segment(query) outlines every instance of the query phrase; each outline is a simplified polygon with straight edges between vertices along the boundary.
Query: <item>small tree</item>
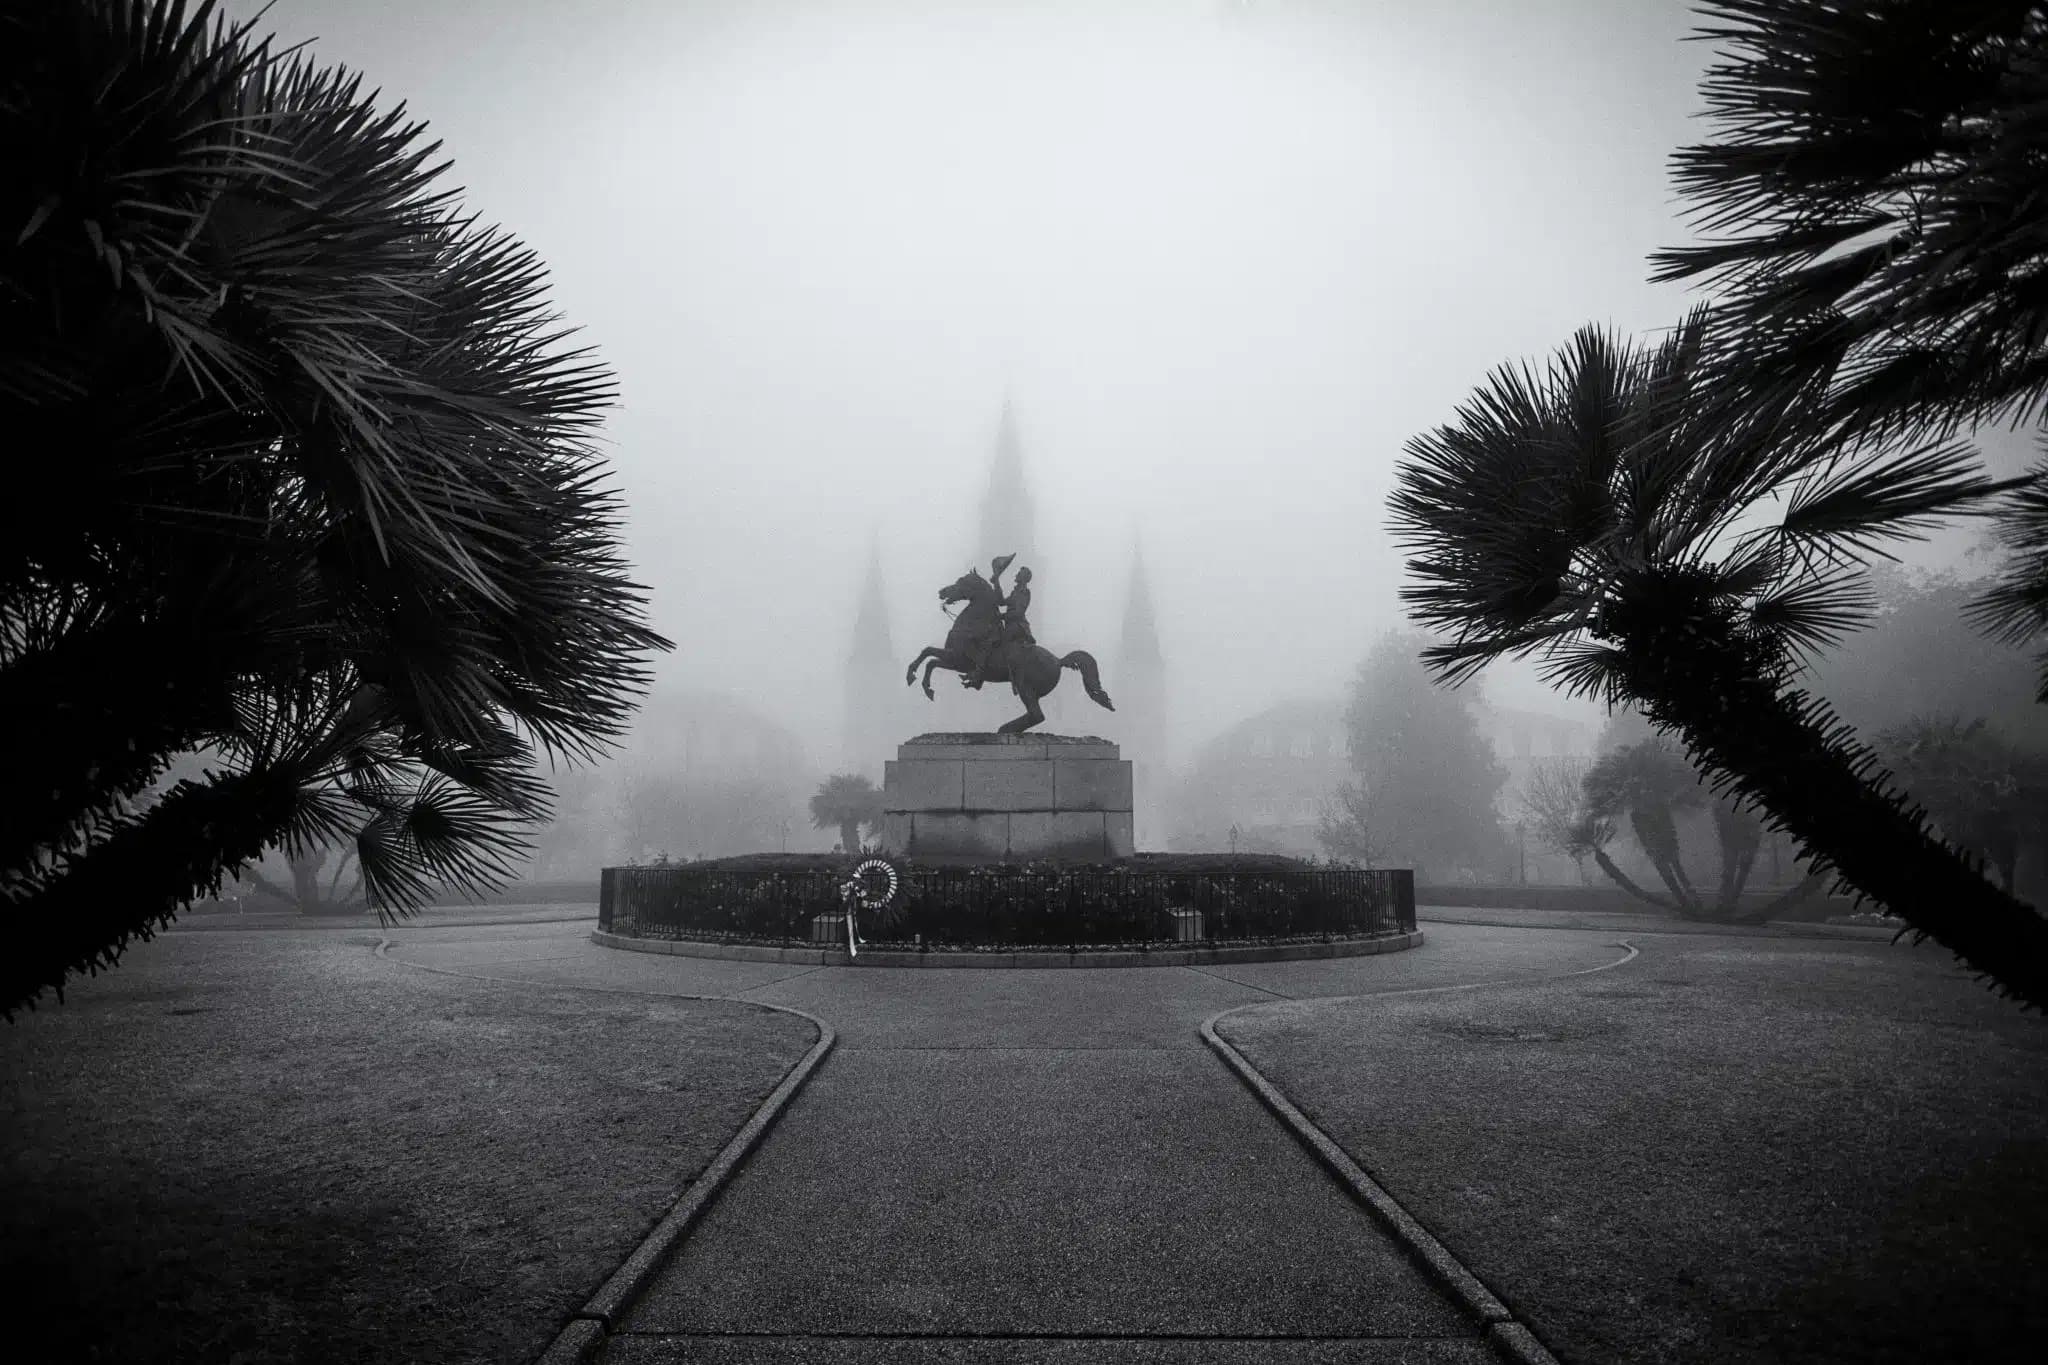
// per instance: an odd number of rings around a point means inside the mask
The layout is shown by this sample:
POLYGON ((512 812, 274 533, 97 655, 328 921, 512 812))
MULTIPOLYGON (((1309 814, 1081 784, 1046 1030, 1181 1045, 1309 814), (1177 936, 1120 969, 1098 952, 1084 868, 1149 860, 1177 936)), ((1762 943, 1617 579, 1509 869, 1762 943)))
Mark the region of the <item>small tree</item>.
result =
POLYGON ((1961 850, 1988 862, 2005 891, 2012 892, 2017 863, 2023 848, 2040 844, 2048 833, 2048 764, 2039 756, 2022 753, 1977 719, 1968 722, 1953 717, 1919 718, 1879 733, 1875 746, 1910 796, 1921 803, 1942 835, 1961 850))
POLYGON ((348 913, 367 909, 366 905, 357 900, 362 880, 359 867, 343 891, 342 879, 357 863, 353 846, 339 846, 340 854, 322 886, 322 876, 337 845, 323 845, 304 849, 285 857, 290 876, 290 888, 273 881, 257 865, 244 869, 240 877, 269 895, 292 904, 303 914, 314 915, 348 913))
POLYGON ((852 774, 838 774, 827 778, 810 800, 809 807, 814 827, 821 829, 839 828, 841 848, 848 854, 858 854, 861 849, 859 831, 864 825, 872 832, 880 828, 883 816, 882 794, 866 776, 852 774))
MULTIPOLYGON (((1611 749, 1585 771, 1579 840, 1612 880, 1633 894, 1692 919, 1745 922, 1763 919, 1817 889, 1823 877, 1813 873, 1789 892, 1746 914, 1740 901, 1763 845, 1762 821, 1729 793, 1713 793, 1671 740, 1653 735, 1611 749), (1709 811, 1719 856, 1719 881, 1710 903, 1694 885, 1684 864, 1678 825, 1679 814, 1704 807, 1709 811), (1670 899, 1650 894, 1624 876, 1604 853, 1605 840, 1594 837, 1597 830, 1613 831, 1624 818, 1664 884, 1670 899)), ((1620 714, 1609 729, 1629 734, 1629 722, 1620 714)))
POLYGON ((1319 809, 1318 842, 1332 859, 1371 869, 1386 854, 1383 846, 1376 841, 1367 786, 1362 780, 1341 783, 1319 809))
MULTIPOLYGON (((1583 781, 1589 765, 1585 759, 1563 757, 1536 761, 1516 792, 1516 803, 1528 827, 1540 845, 1571 858, 1583 884, 1589 880, 1584 861, 1596 851, 1591 829, 1583 816, 1583 781)), ((1597 846, 1604 846, 1606 838, 1600 838, 1597 846)))
POLYGON ((1416 868, 1418 879, 1464 867, 1497 868, 1505 859, 1509 848, 1495 811, 1508 775, 1478 724, 1475 693, 1434 688, 1420 657, 1429 639, 1414 632, 1389 632, 1370 652, 1356 675, 1346 715, 1355 780, 1339 789, 1318 836, 1331 855, 1416 868))
POLYGON ((1588 768, 1583 785, 1587 814, 1618 823, 1624 819, 1681 914, 1697 907, 1698 899, 1683 864, 1676 813, 1699 804, 1703 794, 1696 776, 1671 744, 1658 738, 1622 746, 1602 756, 1588 768))

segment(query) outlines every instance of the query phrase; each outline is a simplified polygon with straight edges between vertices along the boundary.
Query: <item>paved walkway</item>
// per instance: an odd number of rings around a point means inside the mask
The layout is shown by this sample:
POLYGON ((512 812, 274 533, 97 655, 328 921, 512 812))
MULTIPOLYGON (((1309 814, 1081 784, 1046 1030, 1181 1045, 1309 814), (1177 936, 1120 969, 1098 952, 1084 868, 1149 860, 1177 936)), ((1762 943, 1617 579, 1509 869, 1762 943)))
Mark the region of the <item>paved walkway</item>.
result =
POLYGON ((1199 1025, 1223 1009, 1291 999, 1434 990, 1554 977, 1614 963, 1622 953, 1608 935, 1441 924, 1423 947, 1398 954, 1320 962, 1083 971, 809 968, 626 953, 589 944, 586 924, 537 923, 490 928, 421 925, 392 932, 394 960, 464 974, 639 993, 719 996, 794 1007, 831 1022, 841 1041, 622 1322, 603 1359, 610 1362, 958 1361, 1471 1362, 1495 1360, 1476 1319, 1447 1297, 1200 1040, 1199 1025))

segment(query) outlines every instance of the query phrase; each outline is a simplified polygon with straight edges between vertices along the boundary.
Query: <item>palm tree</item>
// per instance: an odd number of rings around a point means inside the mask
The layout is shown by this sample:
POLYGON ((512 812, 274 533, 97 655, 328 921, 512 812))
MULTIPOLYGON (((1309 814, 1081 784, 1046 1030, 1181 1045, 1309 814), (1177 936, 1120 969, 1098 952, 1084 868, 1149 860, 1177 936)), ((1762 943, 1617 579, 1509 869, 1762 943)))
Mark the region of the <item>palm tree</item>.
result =
POLYGON ((1624 819, 1667 890, 1671 903, 1681 914, 1696 915, 1699 901, 1683 862, 1676 814, 1701 803, 1702 789, 1691 769, 1666 740, 1652 739, 1613 750, 1588 767, 1582 783, 1587 816, 1616 823, 1624 819))
POLYGON ((353 849, 371 903, 404 912, 444 883, 470 890, 500 882, 548 800, 535 756, 575 761, 604 751, 646 689, 646 655, 670 646, 643 623, 645 591, 628 579, 616 545, 617 503, 590 438, 612 396, 610 376, 545 314, 543 267, 517 241, 462 216, 418 124, 372 106, 357 77, 272 50, 250 30, 164 0, 9 6, 0 21, 0 300, 0 430, 39 467, 38 495, 0 499, 0 707, 21 718, 0 790, 0 885, 16 940, 0 979, 0 1013, 103 964, 276 845, 294 857, 331 844, 353 849), (143 798, 179 755, 213 756, 146 805, 143 798))
MULTIPOLYGON (((1612 750, 1587 769, 1582 787, 1587 816, 1613 824, 1624 817, 1669 892, 1670 900, 1656 900, 1689 919, 1730 921, 1757 918, 1739 911, 1740 899, 1762 845, 1763 826, 1753 813, 1724 793, 1712 793, 1671 742, 1660 735, 1612 750), (1677 815, 1704 807, 1709 811, 1719 855, 1719 880, 1711 902, 1696 889, 1684 865, 1677 815)), ((1644 894, 1623 879, 1624 888, 1644 894)), ((1783 902, 1774 900, 1767 909, 1776 910, 1783 902)), ((1612 863, 1602 865, 1614 877, 1612 863)))
POLYGON ((866 776, 839 774, 828 777, 810 799, 809 806, 815 828, 821 829, 838 828, 841 847, 848 855, 858 855, 861 850, 859 831, 863 825, 872 830, 879 828, 883 818, 883 795, 866 776))
MULTIPOLYGON (((2039 193, 2048 145, 2048 13, 2034 0, 1716 0, 1701 7, 1720 54, 1702 89, 1721 140, 1680 151, 1674 178, 1708 240, 1656 255, 1656 280, 1696 279, 1714 286, 1726 322, 1710 360, 1724 421, 1796 405, 1820 439, 1848 447, 1919 430, 1943 436, 1989 421, 2038 422, 2048 401, 2048 200, 2039 193)), ((1998 535, 2011 553, 2001 582, 1976 608, 1980 623, 2015 643, 2048 633, 2048 459, 2033 485, 2006 500, 1998 535)), ((2048 651, 2041 656, 2041 699, 2048 702, 2048 651)))
POLYGON ((1393 532, 1411 553, 1403 596, 1416 619, 1451 636, 1424 654, 1441 679, 1459 681, 1496 657, 1541 654, 1550 680, 1575 693, 1638 706, 1651 723, 1681 739, 1694 766, 1718 788, 1760 808, 1817 862, 2031 1004, 2048 1007, 2048 920, 1985 881, 1960 853, 1936 840, 1893 790, 1870 776, 1873 757, 1821 704, 1793 686, 1800 658, 1865 621, 1870 608, 1858 554, 1885 540, 1913 536, 1935 516, 1975 509, 2010 486, 1984 478, 1967 446, 1931 442, 1860 461, 1805 439, 1797 412, 1763 413, 1737 424, 1698 422, 1709 319, 1698 309, 1655 348, 1638 348, 1597 328, 1583 329, 1542 375, 1520 366, 1498 370, 1447 426, 1411 440, 1390 501, 1393 532))

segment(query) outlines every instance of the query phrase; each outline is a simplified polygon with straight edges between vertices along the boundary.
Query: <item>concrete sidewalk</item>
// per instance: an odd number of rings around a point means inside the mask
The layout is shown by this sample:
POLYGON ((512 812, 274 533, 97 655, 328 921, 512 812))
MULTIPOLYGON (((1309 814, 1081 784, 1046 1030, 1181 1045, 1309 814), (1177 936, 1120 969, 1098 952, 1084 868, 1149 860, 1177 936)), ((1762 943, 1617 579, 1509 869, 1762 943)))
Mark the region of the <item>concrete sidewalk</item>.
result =
POLYGON ((423 930, 394 934, 393 959, 443 971, 634 993, 714 995, 792 1006, 829 1021, 841 1040, 614 1330, 601 1359, 631 1365, 657 1361, 1088 1360, 1471 1362, 1498 1360, 1477 1318, 1444 1292, 1199 1039, 1201 1021, 1233 1006, 1280 999, 1439 989, 1555 976, 1612 962, 1616 948, 1590 935, 1444 927, 1456 947, 1335 961, 1097 972, 803 968, 621 953, 535 926, 482 939, 423 930))

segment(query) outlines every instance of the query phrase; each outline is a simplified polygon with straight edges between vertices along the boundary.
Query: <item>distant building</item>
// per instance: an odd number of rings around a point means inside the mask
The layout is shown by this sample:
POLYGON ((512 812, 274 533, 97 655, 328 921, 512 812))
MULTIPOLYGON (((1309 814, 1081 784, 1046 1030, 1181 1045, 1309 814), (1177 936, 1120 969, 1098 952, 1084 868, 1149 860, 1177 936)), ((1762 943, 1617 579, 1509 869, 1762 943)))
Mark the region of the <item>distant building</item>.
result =
POLYGON ((677 860, 787 848, 798 850, 820 847, 825 837, 812 830, 805 804, 817 781, 800 740, 741 699, 717 692, 657 690, 647 698, 615 755, 599 763, 557 770, 549 782, 556 794, 554 818, 535 832, 528 877, 541 879, 593 877, 599 867, 667 855, 677 860))
MULTIPOLYGON (((1322 856, 1318 836, 1323 812, 1340 784, 1353 778, 1345 702, 1340 698, 1309 698, 1280 703, 1238 722, 1200 748, 1188 772, 1179 780, 1167 814, 1170 848, 1181 851, 1228 851, 1232 829, 1237 830, 1237 850, 1322 856)), ((1501 813, 1504 824, 1513 828, 1516 791, 1537 762, 1550 757, 1592 757, 1595 733, 1588 725, 1548 714, 1509 708, 1480 707, 1478 721, 1510 776, 1502 792, 1501 813)))
POLYGON ((1168 848, 1178 851, 1230 851, 1234 832, 1236 851, 1284 853, 1297 856, 1322 855, 1317 835, 1324 807, 1340 783, 1351 777, 1349 738, 1342 699, 1308 698, 1280 703, 1239 721, 1201 747, 1167 807, 1168 848))

